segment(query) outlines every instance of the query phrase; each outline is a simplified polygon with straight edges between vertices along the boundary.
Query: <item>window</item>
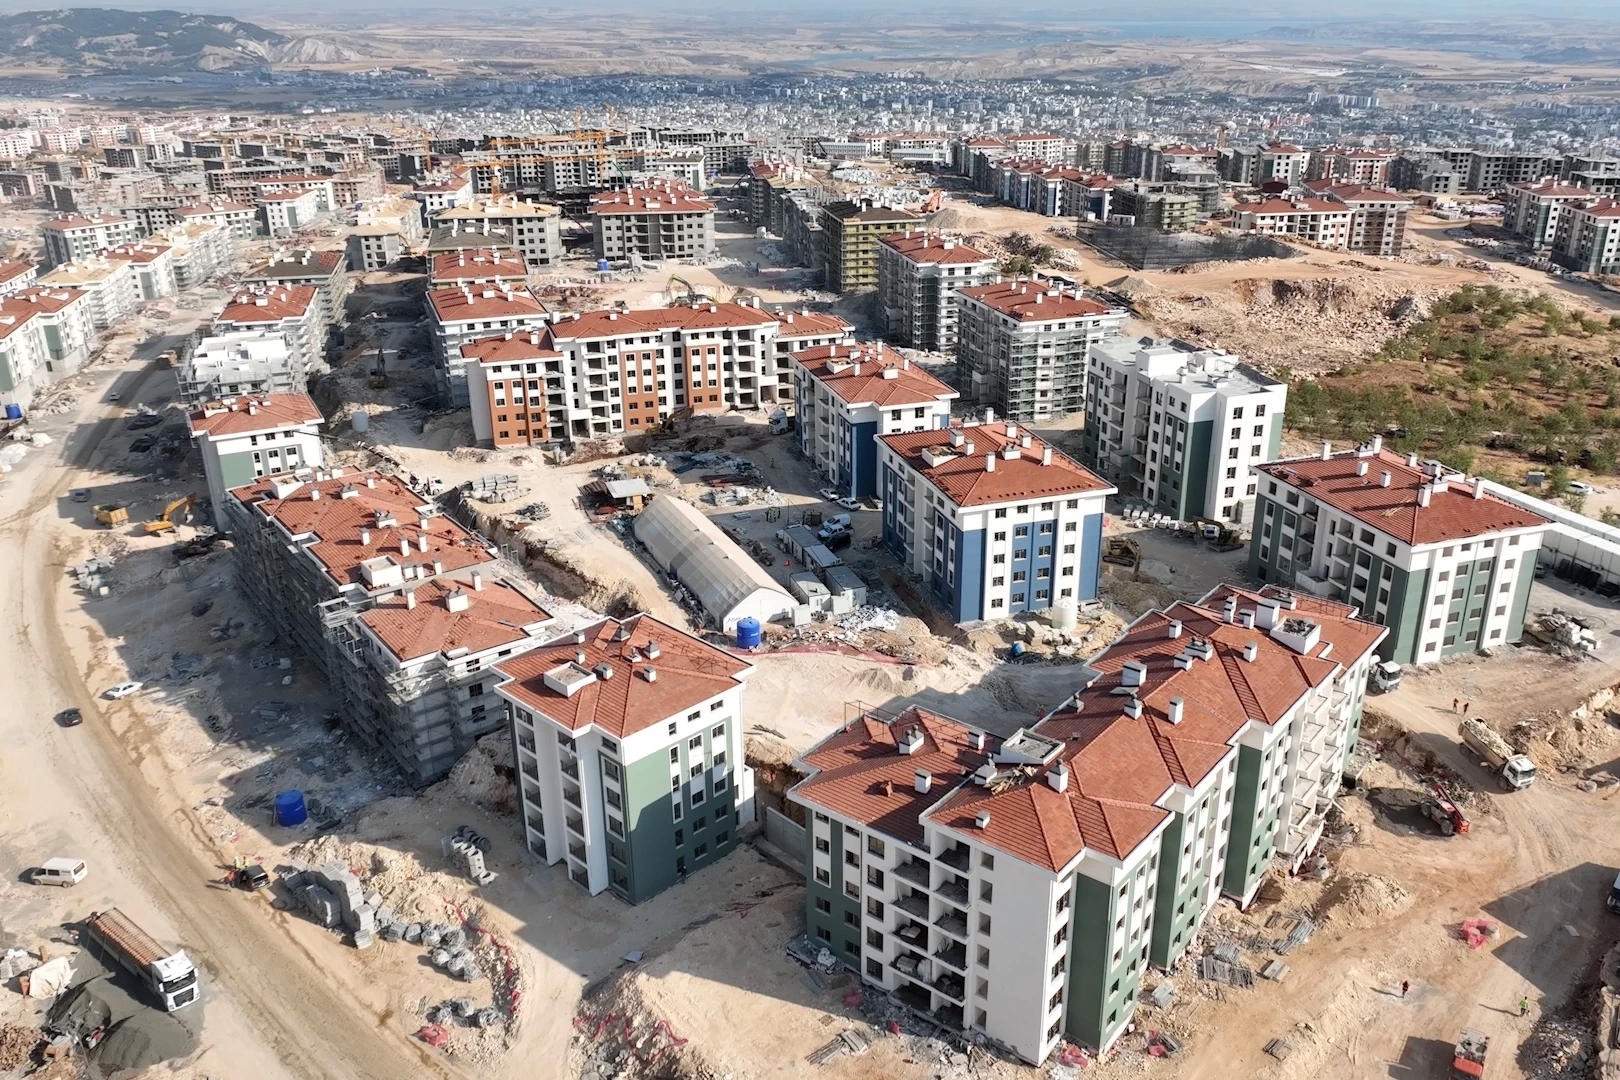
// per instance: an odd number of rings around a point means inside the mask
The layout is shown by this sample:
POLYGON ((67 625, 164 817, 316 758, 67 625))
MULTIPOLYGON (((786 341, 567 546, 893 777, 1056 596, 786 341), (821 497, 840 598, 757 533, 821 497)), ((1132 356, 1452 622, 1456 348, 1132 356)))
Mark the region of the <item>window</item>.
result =
POLYGON ((866 972, 869 977, 875 979, 881 979, 883 972, 883 966, 880 960, 869 958, 866 962, 866 972))
POLYGON ((672 736, 677 733, 677 722, 673 721, 668 723, 667 728, 668 734, 672 736))
POLYGON ((883 902, 874 898, 868 898, 866 902, 866 911, 869 916, 880 920, 884 917, 885 907, 883 902))
POLYGON ((1051 969, 1051 975, 1053 979, 1061 977, 1065 970, 1066 966, 1066 957, 1060 956, 1051 969))
POLYGON ((846 925, 853 926, 857 925, 857 917, 855 912, 851 911, 845 911, 843 915, 846 925))
MULTIPOLYGON (((979 946, 976 955, 976 962, 977 966, 988 967, 990 963, 990 950, 985 946, 979 946)), ((980 996, 987 996, 987 981, 980 979, 980 985, 983 989, 980 990, 980 996)))
POLYGON ((827 942, 831 942, 832 938, 830 930, 818 927, 815 932, 818 939, 827 942))
POLYGON ((993 854, 986 852, 981 852, 980 857, 980 866, 988 870, 993 870, 995 862, 993 854))
POLYGON ((989 881, 981 881, 980 888, 980 898, 982 902, 989 903, 993 901, 993 884, 989 881))
POLYGON ((698 844, 694 850, 694 856, 700 858, 704 856, 708 853, 708 844, 698 844))
POLYGON ((701 734, 690 738, 687 745, 689 750, 700 750, 702 746, 702 739, 701 734))
POLYGON ((884 872, 876 867, 867 867, 866 878, 868 884, 875 887, 881 888, 884 883, 884 872))
POLYGON ((1053 994, 1049 1001, 1049 1011, 1057 1009, 1062 1004, 1062 989, 1053 994))
POLYGON ((678 747, 671 747, 669 751, 669 759, 671 764, 678 765, 679 763, 679 751, 678 747))
POLYGON ((1068 928, 1066 924, 1059 928, 1053 937, 1053 943, 1054 947, 1060 946, 1067 940, 1068 934, 1068 928))
POLYGON ((814 899, 814 905, 817 911, 826 914, 830 914, 832 909, 830 901, 824 898, 818 897, 814 899))
POLYGON ((815 851, 823 853, 830 853, 830 841, 826 838, 816 837, 814 841, 815 851))

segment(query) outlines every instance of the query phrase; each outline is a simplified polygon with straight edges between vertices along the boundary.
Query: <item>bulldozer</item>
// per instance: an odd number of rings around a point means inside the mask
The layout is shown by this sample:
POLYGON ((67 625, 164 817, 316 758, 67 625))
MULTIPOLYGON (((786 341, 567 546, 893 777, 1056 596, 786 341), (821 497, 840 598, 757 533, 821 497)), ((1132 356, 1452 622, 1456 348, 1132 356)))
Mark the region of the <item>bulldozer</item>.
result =
POLYGON ((143 527, 147 535, 158 535, 174 529, 176 525, 173 519, 174 513, 180 509, 188 518, 196 500, 196 493, 191 493, 169 503, 158 517, 144 523, 143 527))
POLYGON ((689 281, 675 274, 671 274, 666 283, 666 293, 671 304, 676 303, 673 286, 678 284, 686 288, 686 295, 681 302, 686 303, 713 302, 713 298, 708 295, 699 293, 689 281))
POLYGON ((1106 542, 1100 561, 1133 569, 1140 566, 1142 555, 1140 545, 1134 541, 1122 538, 1110 538, 1106 542))

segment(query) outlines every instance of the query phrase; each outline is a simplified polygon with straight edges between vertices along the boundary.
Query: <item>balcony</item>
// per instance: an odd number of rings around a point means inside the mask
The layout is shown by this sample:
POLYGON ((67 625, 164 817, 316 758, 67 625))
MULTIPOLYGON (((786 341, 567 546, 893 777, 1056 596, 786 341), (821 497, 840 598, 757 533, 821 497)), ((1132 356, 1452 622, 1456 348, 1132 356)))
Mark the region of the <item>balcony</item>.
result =
POLYGON ((966 846, 957 846, 941 854, 938 858, 939 862, 961 873, 967 873, 969 866, 970 854, 966 846))
POLYGON ((927 975, 927 961, 916 953, 908 952, 897 957, 892 963, 892 967, 901 974, 911 979, 919 981, 926 981, 927 975))
POLYGON ((585 862, 587 858, 587 850, 585 844, 568 844, 568 853, 570 857, 581 863, 585 862))
POLYGON ((584 833, 583 828, 583 820, 581 816, 575 815, 567 815, 565 818, 565 824, 569 831, 583 838, 584 833))
POLYGON ((930 881, 930 872, 927 864, 914 860, 897 864, 893 871, 894 875, 912 884, 925 889, 929 887, 930 881))
POLYGON ((908 921, 896 929, 895 934, 907 943, 920 947, 926 942, 927 934, 926 928, 918 923, 908 921))
POLYGON ((966 972, 966 946, 961 943, 953 942, 933 954, 935 959, 959 971, 966 972))
POLYGON ((926 897, 920 893, 912 892, 896 901, 896 907, 922 920, 927 920, 929 915, 929 903, 926 897))
POLYGON ((965 984, 962 977, 954 974, 944 974, 934 981, 933 988, 942 995, 960 1004, 965 1000, 965 984))
POLYGON ((544 829, 544 822, 542 817, 537 814, 531 814, 526 817, 526 824, 529 829, 534 831, 543 833, 544 829))
POLYGON ((571 763, 565 763, 560 766, 562 773, 575 781, 579 781, 579 770, 577 764, 571 763))
POLYGON ((580 796, 577 791, 565 791, 563 800, 578 809, 582 809, 582 804, 580 796))
POLYGON ((952 877, 943 882, 935 891, 941 897, 959 907, 967 908, 969 895, 966 879, 952 877))
POLYGON ((953 910, 949 910, 935 921, 934 925, 954 937, 965 940, 968 935, 968 925, 965 918, 953 910))

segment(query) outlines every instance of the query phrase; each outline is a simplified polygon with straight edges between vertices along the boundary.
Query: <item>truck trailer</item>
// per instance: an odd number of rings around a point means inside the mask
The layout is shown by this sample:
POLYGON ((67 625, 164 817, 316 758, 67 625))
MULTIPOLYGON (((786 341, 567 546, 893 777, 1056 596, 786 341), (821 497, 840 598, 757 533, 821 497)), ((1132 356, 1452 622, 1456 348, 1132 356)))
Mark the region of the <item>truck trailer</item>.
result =
POLYGON ((1465 746, 1483 758, 1498 775, 1505 790, 1521 790, 1530 786, 1536 778, 1536 766, 1528 756, 1514 751, 1501 736, 1488 727, 1480 717, 1465 719, 1459 729, 1459 734, 1465 746))
POLYGON ((153 938, 116 908, 92 914, 86 922, 86 933, 107 955, 133 974, 160 1000, 164 1009, 173 1012, 197 1000, 199 990, 197 971, 183 951, 167 952, 153 938))

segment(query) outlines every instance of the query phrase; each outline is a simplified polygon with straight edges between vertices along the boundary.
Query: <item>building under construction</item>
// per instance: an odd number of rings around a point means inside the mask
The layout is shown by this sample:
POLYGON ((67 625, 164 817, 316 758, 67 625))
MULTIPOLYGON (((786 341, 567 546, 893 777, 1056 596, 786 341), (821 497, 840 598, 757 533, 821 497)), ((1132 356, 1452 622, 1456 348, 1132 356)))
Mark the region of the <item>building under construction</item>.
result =
POLYGON ((1165 233, 1152 228, 1105 226, 1077 226, 1075 236, 1104 256, 1137 270, 1157 270, 1209 261, 1243 261, 1261 258, 1289 258, 1300 254, 1299 250, 1266 236, 1209 235, 1200 233, 1165 233))
POLYGON ((319 666, 336 695, 343 721, 367 742, 387 752, 411 782, 421 786, 443 777, 476 739, 503 726, 503 711, 493 691, 495 662, 532 649, 553 621, 550 615, 512 585, 494 581, 497 559, 488 543, 442 514, 431 501, 392 476, 332 469, 267 477, 230 491, 223 522, 239 545, 239 581, 280 637, 296 645, 319 666))

